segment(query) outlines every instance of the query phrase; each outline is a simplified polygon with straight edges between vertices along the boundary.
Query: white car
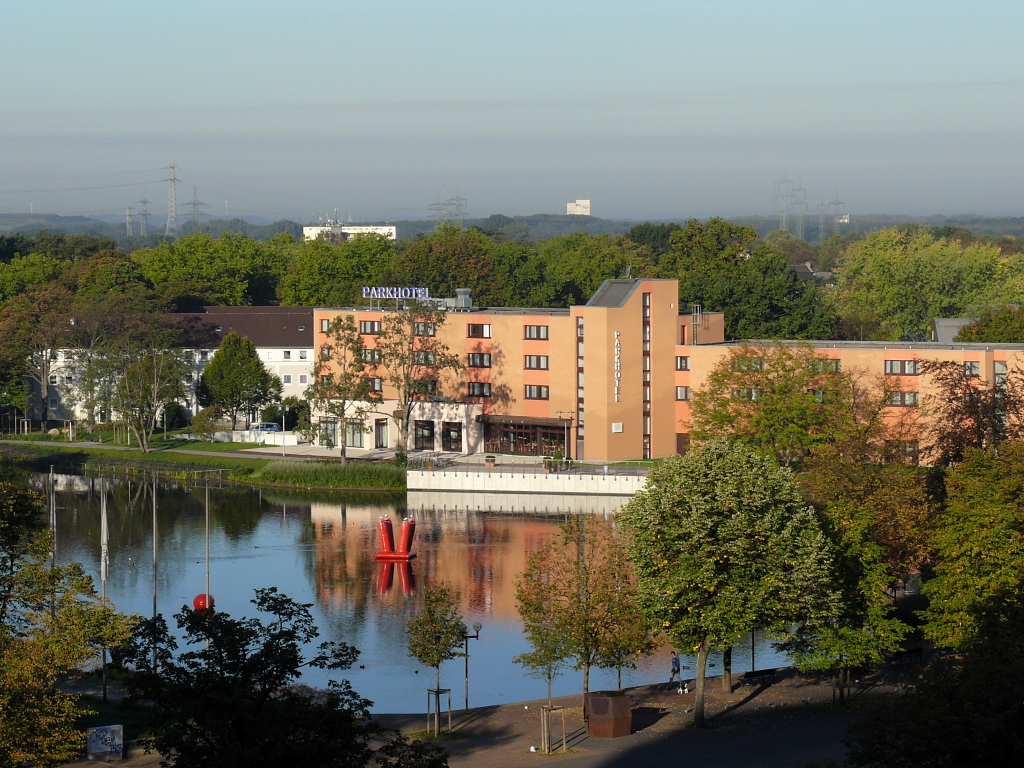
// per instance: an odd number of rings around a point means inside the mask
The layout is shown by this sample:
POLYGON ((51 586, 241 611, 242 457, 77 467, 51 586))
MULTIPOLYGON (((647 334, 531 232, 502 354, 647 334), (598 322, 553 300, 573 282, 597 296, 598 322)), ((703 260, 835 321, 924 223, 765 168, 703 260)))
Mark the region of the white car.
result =
POLYGON ((276 423, 260 423, 255 425, 250 428, 255 431, 263 431, 274 432, 281 431, 281 426, 276 423))

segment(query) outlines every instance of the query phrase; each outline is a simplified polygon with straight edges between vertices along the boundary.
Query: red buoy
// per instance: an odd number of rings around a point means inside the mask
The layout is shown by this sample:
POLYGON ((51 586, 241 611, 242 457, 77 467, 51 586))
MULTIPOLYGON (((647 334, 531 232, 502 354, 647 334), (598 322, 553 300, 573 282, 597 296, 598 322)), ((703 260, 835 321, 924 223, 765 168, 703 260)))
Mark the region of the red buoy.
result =
POLYGON ((193 601, 193 606, 195 610, 202 610, 213 609, 215 605, 215 601, 213 595, 201 594, 195 597, 193 601))
POLYGON ((378 522, 378 532, 382 551, 377 552, 374 556, 377 561, 408 561, 416 556, 411 550, 415 529, 415 521, 409 517, 403 521, 398 544, 399 549, 395 550, 392 523, 389 517, 383 517, 378 522))

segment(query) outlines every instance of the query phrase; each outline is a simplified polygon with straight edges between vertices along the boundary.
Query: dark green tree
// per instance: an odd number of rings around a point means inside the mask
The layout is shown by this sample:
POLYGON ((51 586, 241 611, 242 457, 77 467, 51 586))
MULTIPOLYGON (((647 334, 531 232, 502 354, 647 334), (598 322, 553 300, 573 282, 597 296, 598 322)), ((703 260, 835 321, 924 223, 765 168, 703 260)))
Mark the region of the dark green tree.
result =
POLYGON ((162 617, 144 621, 122 653, 131 669, 126 682, 132 699, 154 707, 156 719, 146 746, 168 757, 161 765, 188 768, 274 768, 287 764, 347 768, 372 765, 408 768, 440 768, 448 764, 439 748, 381 730, 368 716, 371 703, 354 692, 347 681, 330 681, 328 689, 313 689, 296 684, 304 667, 337 671, 349 668, 358 656, 358 649, 342 643, 321 643, 310 656, 306 648, 320 635, 309 612, 311 605, 297 603, 272 588, 257 590, 253 605, 270 619, 236 618, 221 612, 183 609, 175 617, 188 651, 177 653, 178 645, 162 617))
POLYGON ((669 458, 651 472, 647 484, 621 512, 618 518, 629 534, 628 549, 636 572, 639 603, 649 620, 668 635, 674 646, 692 651, 697 655, 696 725, 704 726, 704 686, 706 662, 710 649, 729 649, 737 635, 755 628, 784 635, 796 624, 825 622, 837 614, 837 596, 831 586, 834 552, 814 511, 804 502, 790 470, 740 444, 718 440, 684 456, 669 458))
POLYGON ((961 329, 955 340, 961 342, 978 342, 1002 344, 1007 343, 1024 343, 1024 311, 1019 307, 1007 307, 1001 309, 983 311, 977 320, 961 329))
POLYGON ((204 406, 217 405, 230 417, 233 430, 240 412, 248 420, 250 414, 270 403, 280 399, 282 385, 280 379, 266 370, 251 340, 230 332, 222 341, 217 351, 202 373, 198 390, 199 399, 204 406))

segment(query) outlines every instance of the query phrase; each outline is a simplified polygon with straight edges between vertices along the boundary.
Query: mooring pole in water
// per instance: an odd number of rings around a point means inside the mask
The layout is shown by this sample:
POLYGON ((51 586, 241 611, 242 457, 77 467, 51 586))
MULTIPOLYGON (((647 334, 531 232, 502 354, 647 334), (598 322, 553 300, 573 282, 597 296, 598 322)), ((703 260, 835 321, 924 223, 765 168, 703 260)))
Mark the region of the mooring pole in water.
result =
MULTIPOLYGON (((154 621, 157 615, 157 586, 158 564, 158 534, 157 521, 158 517, 157 513, 158 509, 157 494, 158 485, 157 476, 154 472, 153 477, 152 520, 152 598, 153 602, 152 613, 154 621)), ((152 651, 152 663, 154 671, 156 670, 156 647, 155 642, 152 651)))
MULTIPOLYGON (((106 585, 109 553, 108 542, 107 502, 105 488, 101 492, 101 574, 101 602, 106 604, 106 585)), ((102 702, 107 703, 107 648, 105 643, 102 649, 102 702)))

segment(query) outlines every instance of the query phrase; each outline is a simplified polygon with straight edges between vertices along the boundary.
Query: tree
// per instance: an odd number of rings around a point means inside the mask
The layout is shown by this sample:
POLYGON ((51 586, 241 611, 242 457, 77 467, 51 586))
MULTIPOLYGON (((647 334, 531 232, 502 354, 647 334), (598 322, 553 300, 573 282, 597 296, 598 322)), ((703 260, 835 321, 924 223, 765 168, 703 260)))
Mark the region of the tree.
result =
POLYGON ((4 307, 0 321, 0 338, 10 350, 7 356, 25 361, 25 372, 35 385, 41 399, 39 417, 45 424, 50 417, 49 394, 50 379, 59 354, 63 348, 71 330, 71 293, 59 286, 50 284, 42 286, 31 286, 4 307))
POLYGON ((630 568, 622 542, 608 523, 580 519, 564 524, 560 534, 530 555, 525 570, 518 580, 516 590, 517 608, 534 651, 526 660, 542 670, 553 668, 563 659, 571 662, 574 669, 583 670, 583 694, 589 692, 590 667, 617 668, 628 665, 635 656, 650 649, 650 640, 647 625, 636 606, 630 568))
POLYGON ((337 420, 341 431, 339 437, 342 464, 347 461, 347 427, 350 419, 362 428, 363 416, 381 402, 380 392, 373 389, 366 370, 377 360, 378 351, 364 348, 363 339, 353 315, 338 315, 331 321, 322 350, 323 355, 314 365, 312 381, 306 391, 306 396, 317 411, 331 416, 337 420))
MULTIPOLYGON (((440 666, 444 661, 463 656, 462 648, 466 629, 454 595, 444 584, 425 590, 421 610, 406 622, 409 652, 418 662, 435 669, 435 688, 440 690, 440 666)), ((435 734, 440 721, 438 717, 435 721, 435 734)))
POLYGON ((120 353, 111 361, 116 365, 117 377, 111 399, 113 409, 125 422, 136 438, 140 448, 144 453, 149 453, 152 435, 157 425, 159 416, 166 405, 184 396, 184 379, 188 371, 188 367, 181 352, 167 348, 141 347, 133 345, 121 348, 120 353))
POLYGON ((382 271, 394 258, 395 244, 381 235, 366 235, 335 245, 323 240, 306 241, 287 248, 290 261, 287 273, 280 280, 280 302, 286 305, 343 307, 359 305, 361 298, 361 286, 385 284, 378 279, 382 271))
POLYGON ((846 742, 850 750, 845 765, 872 768, 890 766, 931 768, 998 767, 1020 764, 1024 761, 1024 703, 1020 694, 1024 684, 1024 636, 1019 629, 1024 623, 1024 586, 1018 577, 1006 583, 1005 587, 976 604, 971 623, 978 633, 959 653, 932 661, 910 680, 898 696, 875 696, 864 714, 850 724, 846 742))
POLYGON ((920 364, 921 373, 926 377, 933 392, 925 397, 922 404, 926 417, 922 434, 925 444, 923 449, 935 465, 946 466, 960 462, 969 448, 994 448, 1007 439, 1024 439, 1024 376, 1016 369, 1005 372, 993 384, 976 375, 979 371, 970 369, 971 364, 952 361, 923 360, 920 364))
POLYGON ((96 658, 101 647, 123 642, 130 633, 131 621, 97 599, 91 580, 80 564, 51 566, 52 538, 41 526, 42 504, 37 494, 5 483, 0 484, 0 763, 7 766, 57 766, 76 758, 84 746, 84 735, 75 725, 81 713, 77 705, 79 696, 57 688, 58 679, 96 658))
POLYGON ((446 314, 428 305, 412 304, 385 313, 382 318, 380 332, 376 339, 375 349, 379 351, 378 365, 387 383, 394 389, 397 401, 395 414, 400 436, 395 458, 403 459, 408 446, 409 429, 412 409, 416 400, 431 397, 439 390, 439 377, 446 372, 461 370, 463 366, 458 355, 451 353, 447 345, 437 340, 436 331, 446 322, 446 314))
POLYGON ((199 400, 204 406, 218 405, 230 418, 234 430, 238 414, 245 414, 247 422, 251 413, 270 403, 280 399, 282 385, 279 378, 267 371, 252 342, 248 338, 232 333, 225 336, 210 362, 202 372, 198 392, 199 400))
POLYGON ((857 377, 840 370, 838 361, 807 347, 779 342, 770 347, 761 348, 744 345, 733 348, 712 367, 704 385, 692 394, 690 435, 699 442, 729 435, 776 457, 786 465, 797 463, 815 446, 834 441, 842 434, 868 431, 881 422, 883 400, 860 385, 857 377))
POLYGON ((954 341, 963 342, 978 342, 1002 344, 1007 343, 1019 343, 1024 342, 1024 311, 1019 307, 1007 307, 997 310, 987 310, 982 312, 980 317, 974 322, 963 327, 957 335, 954 341))
POLYGON ((191 424, 191 432, 202 439, 210 442, 214 441, 215 434, 223 415, 219 406, 211 406, 201 410, 192 417, 191 424))
POLYGON ((718 439, 683 457, 671 457, 652 471, 645 486, 618 516, 629 535, 627 547, 637 575, 638 602, 650 621, 662 628, 676 647, 692 649, 697 655, 696 725, 704 726, 704 684, 707 658, 711 648, 728 649, 737 635, 755 628, 783 634, 794 624, 812 621, 820 623, 835 615, 837 598, 830 586, 833 563, 833 551, 813 510, 803 501, 790 470, 742 445, 718 439))
POLYGON ((372 764, 413 768, 440 768, 448 763, 437 748, 385 732, 368 718, 370 702, 357 695, 347 681, 331 681, 327 690, 295 685, 302 669, 309 667, 336 671, 349 668, 358 656, 358 649, 343 643, 321 643, 310 657, 304 648, 320 635, 309 612, 311 604, 299 604, 272 588, 257 590, 253 605, 271 619, 235 618, 218 611, 194 611, 184 606, 175 617, 185 643, 191 648, 177 655, 178 645, 162 616, 144 621, 122 652, 131 669, 126 680, 131 699, 152 705, 157 717, 146 746, 172 758, 160 764, 180 768, 252 768, 300 765, 351 768, 372 764))
POLYGON ((991 450, 967 449, 960 464, 946 473, 946 505, 934 534, 935 559, 934 576, 925 583, 924 589, 929 598, 929 606, 925 614, 925 633, 937 647, 965 648, 977 638, 980 609, 1018 580, 1024 564, 1024 442, 1002 443, 997 454, 991 450))
POLYGON ((983 244, 964 245, 956 240, 939 239, 924 231, 902 229, 889 229, 871 233, 847 247, 835 269, 839 278, 834 300, 838 315, 862 338, 885 340, 928 340, 932 318, 974 316, 985 307, 1019 301, 1021 290, 1014 284, 1018 275, 995 247, 983 244))

